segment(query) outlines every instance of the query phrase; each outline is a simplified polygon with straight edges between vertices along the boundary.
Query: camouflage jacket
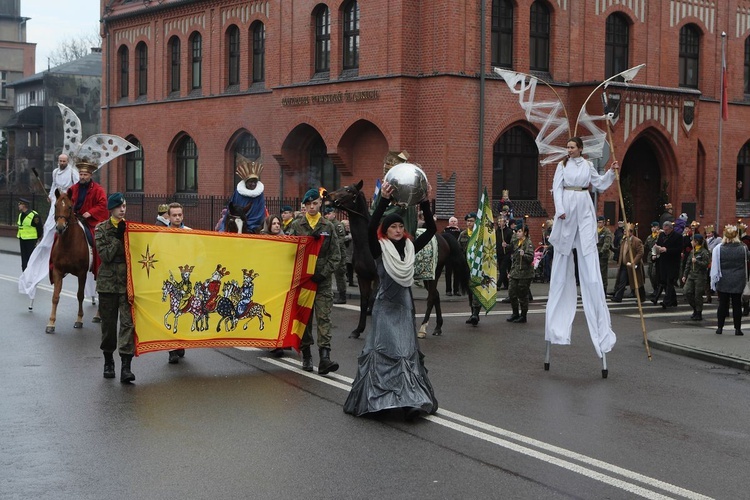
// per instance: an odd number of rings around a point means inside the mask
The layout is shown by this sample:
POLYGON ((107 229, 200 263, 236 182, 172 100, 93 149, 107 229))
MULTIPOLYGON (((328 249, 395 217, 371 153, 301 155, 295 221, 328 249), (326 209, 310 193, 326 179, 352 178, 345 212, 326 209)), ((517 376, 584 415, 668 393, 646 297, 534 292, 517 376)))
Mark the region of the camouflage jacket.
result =
POLYGON ((319 235, 324 237, 324 241, 317 259, 315 273, 322 274, 327 278, 331 276, 341 261, 341 253, 336 230, 333 224, 322 215, 314 228, 310 227, 307 217, 303 216, 294 220, 291 224, 289 234, 295 236, 312 236, 319 235))
POLYGON ((683 273, 683 277, 687 279, 707 279, 708 275, 708 269, 711 259, 711 255, 705 245, 703 245, 696 252, 695 248, 690 252, 685 262, 685 267, 683 273), (696 262, 692 263, 693 256, 695 256, 696 262))
POLYGON ((530 239, 527 236, 520 244, 517 238, 512 241, 511 265, 509 277, 513 279, 531 279, 534 275, 533 261, 534 255, 534 249, 530 239), (519 250, 523 250, 523 255, 520 254, 519 250))
POLYGON ((611 252, 612 245, 613 241, 613 236, 611 231, 605 226, 602 230, 597 232, 598 236, 597 246, 598 252, 599 257, 609 259, 611 252))
MULTIPOLYGON (((96 291, 100 293, 114 293, 123 294, 127 293, 127 268, 126 264, 124 242, 117 238, 117 227, 113 225, 110 217, 96 226, 95 233, 96 248, 101 261, 96 280, 96 291)), ((126 223, 121 220, 121 224, 126 223)))

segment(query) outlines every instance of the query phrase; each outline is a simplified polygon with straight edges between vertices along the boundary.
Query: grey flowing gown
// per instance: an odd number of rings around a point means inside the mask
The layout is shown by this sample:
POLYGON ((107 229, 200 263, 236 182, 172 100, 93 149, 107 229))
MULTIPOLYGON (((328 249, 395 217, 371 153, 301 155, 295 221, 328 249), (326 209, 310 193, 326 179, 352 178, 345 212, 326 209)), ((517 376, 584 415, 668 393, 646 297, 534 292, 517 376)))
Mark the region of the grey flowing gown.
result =
MULTIPOLYGON (((364 347, 358 359, 358 372, 344 406, 344 412, 357 416, 395 408, 413 408, 432 415, 439 407, 423 361, 424 356, 419 349, 411 288, 402 286, 393 280, 384 268, 382 257, 377 257, 376 262, 380 283, 372 310, 372 328, 366 338, 364 347)), ((431 213, 426 213, 425 218, 432 217, 431 213)))

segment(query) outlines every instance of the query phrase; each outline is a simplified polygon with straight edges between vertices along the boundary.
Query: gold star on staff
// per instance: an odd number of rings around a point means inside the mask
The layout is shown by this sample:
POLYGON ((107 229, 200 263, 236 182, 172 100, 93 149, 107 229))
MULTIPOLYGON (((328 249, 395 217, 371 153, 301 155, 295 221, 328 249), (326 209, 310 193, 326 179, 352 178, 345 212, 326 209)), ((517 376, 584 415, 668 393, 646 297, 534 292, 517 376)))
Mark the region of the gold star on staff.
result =
POLYGON ((155 255, 150 253, 149 245, 147 245, 147 249, 145 254, 141 254, 142 260, 137 261, 142 264, 142 269, 145 269, 149 278, 150 278, 150 269, 155 269, 154 264, 159 260, 154 259, 155 255))

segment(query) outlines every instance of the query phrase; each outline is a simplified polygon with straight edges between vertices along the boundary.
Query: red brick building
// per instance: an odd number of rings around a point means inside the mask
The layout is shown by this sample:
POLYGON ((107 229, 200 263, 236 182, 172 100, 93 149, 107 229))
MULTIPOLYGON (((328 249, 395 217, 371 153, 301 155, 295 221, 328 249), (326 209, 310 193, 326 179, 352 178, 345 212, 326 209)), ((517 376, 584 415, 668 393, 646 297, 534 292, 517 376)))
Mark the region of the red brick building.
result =
MULTIPOLYGON (((495 200, 508 188, 518 216, 530 214, 534 228, 555 212, 549 191, 554 166, 541 167, 534 139, 539 130, 527 120, 516 98, 492 70, 493 65, 533 74, 551 83, 574 121, 582 102, 604 79, 630 67, 646 63, 632 85, 612 84, 606 92, 621 103, 613 138, 615 154, 622 165, 623 187, 634 220, 643 225, 658 217, 658 204, 667 199, 692 218, 713 224, 717 215, 722 37, 725 31, 728 75, 729 120, 722 122, 720 221, 735 220, 744 206, 734 194, 737 179, 745 180, 740 197, 750 199, 750 107, 750 0, 490 0, 414 1, 392 0, 298 0, 292 3, 275 0, 101 0, 104 45, 103 130, 139 142, 143 152, 113 162, 101 176, 106 189, 150 193, 230 195, 234 187, 234 153, 261 158, 266 166, 262 178, 268 196, 296 197, 315 184, 333 188, 363 179, 368 193, 372 191, 386 152, 405 150, 424 167, 436 192, 439 216, 461 215, 476 209, 481 186, 486 186, 495 200)), ((599 198, 599 207, 612 219, 619 217, 617 189, 611 189, 599 198)), ((590 114, 602 113, 598 94, 588 104, 590 114)), ((553 99, 553 93, 539 85, 537 96, 553 99)))

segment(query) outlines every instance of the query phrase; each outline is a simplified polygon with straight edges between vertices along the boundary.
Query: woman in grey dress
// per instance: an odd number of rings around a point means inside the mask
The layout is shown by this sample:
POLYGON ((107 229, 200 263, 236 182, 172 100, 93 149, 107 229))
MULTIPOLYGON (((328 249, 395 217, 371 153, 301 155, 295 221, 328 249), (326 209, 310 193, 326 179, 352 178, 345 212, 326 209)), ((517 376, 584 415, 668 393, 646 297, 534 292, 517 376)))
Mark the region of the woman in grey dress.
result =
POLYGON ((715 334, 722 334, 724 323, 729 311, 729 304, 731 299, 732 306, 735 335, 743 335, 741 328, 742 313, 741 300, 747 277, 747 263, 749 256, 747 248, 739 239, 737 226, 727 225, 724 229, 721 245, 716 246, 712 252, 712 260, 710 277, 712 289, 718 292, 719 304, 717 312, 718 318, 718 327, 715 334))
POLYGON ((358 359, 358 371, 349 395, 344 405, 344 411, 355 416, 398 408, 404 409, 406 418, 410 420, 423 413, 432 414, 439 408, 418 345, 411 288, 413 281, 414 255, 429 242, 437 230, 428 201, 424 200, 419 204, 424 214, 426 230, 412 243, 410 236, 404 230, 404 221, 398 214, 390 214, 379 223, 389 203, 393 189, 389 183, 384 183, 381 189, 382 197, 371 219, 368 232, 370 249, 376 262, 380 282, 372 312, 372 329, 366 339, 364 348, 358 359))

